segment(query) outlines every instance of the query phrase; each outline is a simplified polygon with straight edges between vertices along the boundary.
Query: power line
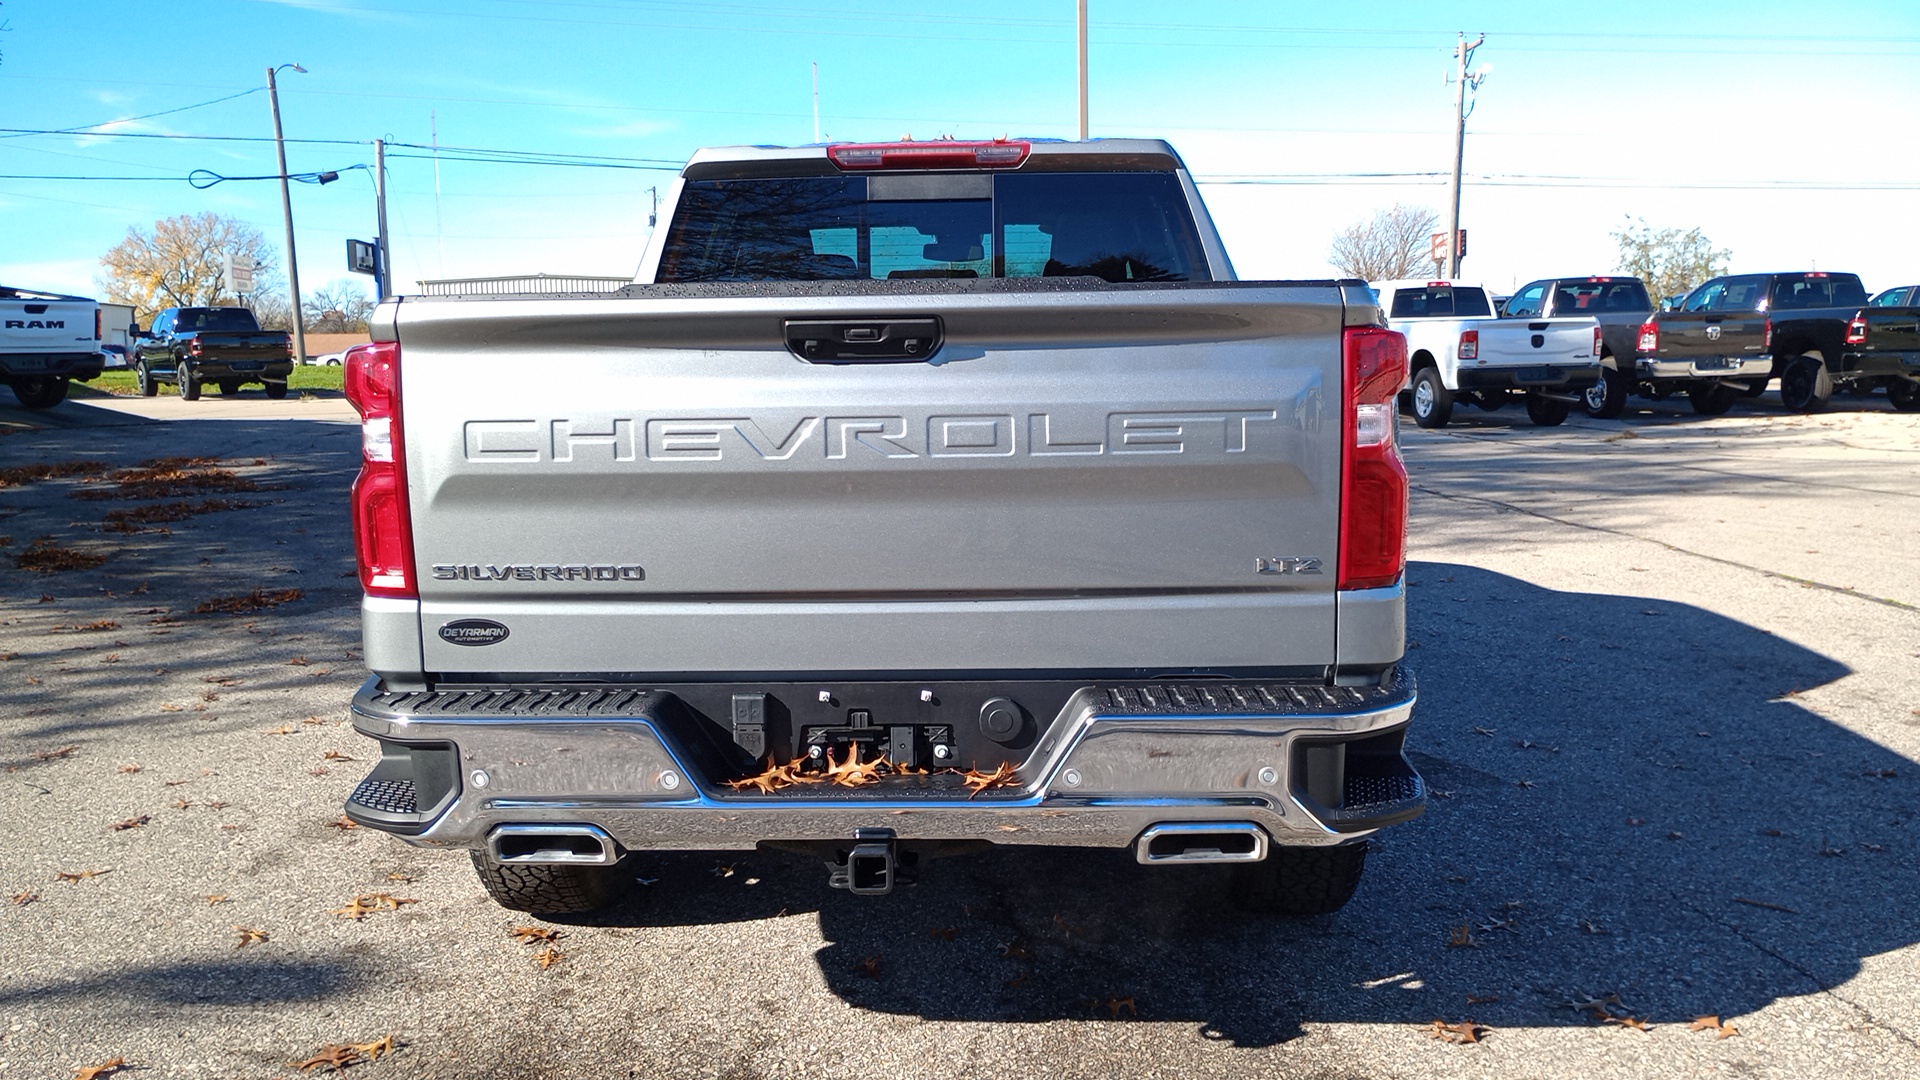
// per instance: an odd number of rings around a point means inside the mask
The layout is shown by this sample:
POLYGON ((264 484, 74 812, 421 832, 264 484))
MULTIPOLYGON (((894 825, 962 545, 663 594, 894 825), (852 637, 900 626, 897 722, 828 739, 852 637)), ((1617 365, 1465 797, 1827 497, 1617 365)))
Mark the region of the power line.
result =
POLYGON ((139 116, 121 118, 87 125, 42 131, 21 131, 0 138, 18 138, 30 134, 95 134, 88 129, 110 125, 130 123, 197 109, 247 96, 265 89, 264 87, 254 87, 243 91, 207 101, 160 111, 139 116))

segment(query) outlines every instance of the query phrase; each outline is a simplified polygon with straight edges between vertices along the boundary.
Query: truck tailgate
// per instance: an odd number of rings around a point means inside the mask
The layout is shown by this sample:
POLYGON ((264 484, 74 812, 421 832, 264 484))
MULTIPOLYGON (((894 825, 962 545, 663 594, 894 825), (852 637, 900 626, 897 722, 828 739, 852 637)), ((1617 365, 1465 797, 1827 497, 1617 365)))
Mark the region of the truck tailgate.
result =
POLYGON ((1594 329, 1598 323, 1590 316, 1540 319, 1503 319, 1481 320, 1469 325, 1480 330, 1479 365, 1507 367, 1541 364, 1565 365, 1571 363, 1589 363, 1594 361, 1594 329))
POLYGON ((426 671, 444 674, 1180 670, 1322 665, 1334 662, 1343 312, 1337 288, 1233 283, 1102 287, 1055 281, 646 287, 616 297, 403 301, 375 337, 400 341, 404 431, 426 671), (785 321, 939 318, 946 343, 928 362, 808 363, 786 347, 785 321), (506 626, 482 649, 441 628, 471 618, 506 626), (1318 559, 1318 574, 1286 564, 1259 560, 1318 559))

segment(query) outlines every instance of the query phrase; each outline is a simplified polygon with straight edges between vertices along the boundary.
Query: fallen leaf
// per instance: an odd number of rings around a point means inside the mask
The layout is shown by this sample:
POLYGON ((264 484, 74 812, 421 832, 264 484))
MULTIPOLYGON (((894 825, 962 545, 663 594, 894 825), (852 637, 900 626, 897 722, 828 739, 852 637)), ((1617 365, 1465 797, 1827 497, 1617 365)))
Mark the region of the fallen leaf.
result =
POLYGON ((213 894, 205 896, 209 906, 214 906, 220 904, 229 902, 229 897, 225 894, 213 894))
POLYGON ((863 960, 854 965, 853 970, 857 973, 863 974, 869 978, 879 979, 882 958, 881 954, 876 953, 868 956, 863 960))
POLYGON ((384 910, 397 910, 403 905, 419 903, 417 899, 395 897, 391 893, 380 892, 356 895, 347 907, 331 909, 329 913, 334 914, 357 921, 369 914, 384 910))
POLYGON ((162 711, 171 712, 177 712, 184 711, 185 706, 171 703, 163 703, 160 707, 162 711))
POLYGON ((549 945, 534 955, 534 960, 543 971, 561 962, 563 955, 555 946, 549 945))
POLYGON ((78 872, 57 872, 55 881, 72 883, 95 878, 113 872, 112 868, 97 870, 89 870, 78 872))
POLYGON ((1497 729, 1494 729, 1481 726, 1474 726, 1472 730, 1474 734, 1491 737, 1497 734, 1497 729))
POLYGON ((391 1033, 374 1042, 349 1044, 352 1049, 366 1056, 368 1060, 377 1060, 383 1056, 392 1054, 396 1047, 395 1035, 391 1033))
POLYGON ((142 766, 135 764, 128 764, 120 767, 118 771, 123 774, 136 774, 142 771, 142 766))
POLYGON ((825 775, 830 782, 838 786, 855 787, 880 780, 889 762, 884 754, 872 762, 862 763, 859 759, 860 744, 856 742, 849 747, 847 761, 836 763, 830 751, 828 755, 828 766, 825 775))
POLYGON ((117 1057, 100 1065, 80 1068, 76 1074, 75 1080, 99 1080, 122 1070, 134 1067, 122 1057, 117 1057))
POLYGON ((510 935, 518 939, 519 943, 529 945, 540 943, 551 943, 556 941, 563 935, 559 930, 534 926, 522 926, 511 929, 510 935))
POLYGON ((71 745, 56 750, 37 752, 31 755, 33 759, 44 762, 69 757, 78 750, 78 745, 71 745))
POLYGON ((328 1044, 304 1061, 286 1063, 288 1067, 299 1069, 304 1072, 323 1067, 331 1071, 336 1072, 363 1059, 359 1051, 350 1045, 328 1044))
POLYGON ((12 902, 17 906, 25 906, 34 902, 40 899, 40 893, 30 890, 24 890, 13 895, 12 902))
POLYGON ((329 722, 316 716, 309 716, 300 722, 305 725, 324 725, 329 722))
POLYGON ((1486 996, 1481 996, 1470 993, 1465 994, 1468 1005, 1487 1004, 1498 1003, 1501 999, 1497 996, 1490 995, 1486 996))
POLYGON ((275 735, 292 735, 298 730, 291 724, 285 724, 278 728, 265 731, 262 734, 275 735))
POLYGON ((1452 930, 1448 944, 1448 948, 1472 948, 1479 947, 1479 941, 1473 937, 1470 926, 1464 923, 1452 930))
POLYGON ((955 940, 957 932, 957 928, 951 927, 937 927, 929 929, 928 934, 930 938, 951 941, 955 940))
POLYGON ((1715 1032, 1717 1039, 1725 1039, 1740 1034, 1737 1028, 1731 1024, 1723 1023, 1718 1015, 1696 1017, 1689 1027, 1690 1032, 1710 1030, 1715 1032))
POLYGON ((334 828, 343 832, 359 828, 359 824, 343 814, 339 819, 332 821, 326 823, 326 827, 334 828))
POLYGON ((1455 1024, 1450 1024, 1440 1019, 1435 1019, 1427 1029, 1429 1037, 1453 1044, 1477 1043, 1491 1030, 1470 1020, 1455 1024))
POLYGON ((414 882, 416 879, 399 871, 389 873, 386 877, 387 880, 405 884, 414 882))
POLYGON ((143 827, 151 821, 151 815, 139 815, 114 824, 110 828, 115 831, 123 831, 143 827))
POLYGON ((251 944, 269 941, 269 934, 262 930, 240 926, 236 924, 232 928, 238 932, 239 940, 235 948, 243 948, 251 944))
POLYGON ((960 774, 964 785, 972 791, 970 799, 976 797, 983 792, 995 788, 1015 786, 1020 782, 1017 773, 1010 763, 1003 762, 988 774, 971 768, 960 774))
POLYGON ((1643 1019, 1627 1016, 1606 1015, 1602 1017, 1602 1022, 1621 1026, 1644 1032, 1652 1031, 1652 1025, 1643 1019))
POLYGON ((1602 1014, 1607 1014, 1606 1006, 1611 1005, 1625 1008, 1617 993, 1610 993, 1602 997, 1587 996, 1560 1003, 1576 1012, 1596 1012, 1602 1014))
POLYGON ((344 753, 334 750, 329 750, 323 753, 322 758, 329 761, 355 761, 356 759, 344 753))
POLYGON ((308 666, 309 662, 304 656, 296 656, 286 661, 286 664, 292 666, 308 666))
POLYGON ((218 811, 230 805, 223 801, 216 800, 207 802, 203 804, 206 808, 218 811))
POLYGON ((309 774, 316 777, 329 775, 330 771, 326 766, 317 766, 309 770, 309 774))

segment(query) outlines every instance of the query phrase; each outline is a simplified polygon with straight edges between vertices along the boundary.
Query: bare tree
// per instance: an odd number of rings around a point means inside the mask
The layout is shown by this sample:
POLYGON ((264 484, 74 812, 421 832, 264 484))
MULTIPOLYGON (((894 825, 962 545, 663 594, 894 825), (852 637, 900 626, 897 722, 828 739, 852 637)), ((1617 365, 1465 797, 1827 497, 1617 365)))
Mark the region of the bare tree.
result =
POLYGON ((368 329, 368 320, 377 303, 352 283, 336 281, 303 297, 306 330, 313 333, 342 333, 363 332, 368 329))
POLYGON ((1664 297, 1683 295, 1701 282, 1726 272, 1731 250, 1714 248, 1698 227, 1684 232, 1674 228, 1653 229, 1643 219, 1629 218, 1627 226, 1611 234, 1618 244, 1621 269, 1642 279, 1657 302, 1664 297))
MULTIPOLYGON (((251 298, 257 310, 272 306, 266 299, 280 290, 277 252, 258 230, 239 220, 208 212, 197 215, 182 215, 157 221, 151 233, 131 226, 126 238, 103 256, 101 284, 109 302, 133 305, 138 321, 147 325, 158 310, 178 306, 208 306, 239 303, 241 299, 223 289, 224 255, 252 256, 255 263, 256 294, 251 298)), ((280 307, 289 307, 282 297, 280 307)))
POLYGON ((1431 237, 1437 226, 1437 215, 1429 209, 1397 204, 1390 209, 1380 211, 1369 221, 1352 225, 1335 239, 1329 261, 1342 275, 1372 281, 1408 278, 1430 263, 1431 237))

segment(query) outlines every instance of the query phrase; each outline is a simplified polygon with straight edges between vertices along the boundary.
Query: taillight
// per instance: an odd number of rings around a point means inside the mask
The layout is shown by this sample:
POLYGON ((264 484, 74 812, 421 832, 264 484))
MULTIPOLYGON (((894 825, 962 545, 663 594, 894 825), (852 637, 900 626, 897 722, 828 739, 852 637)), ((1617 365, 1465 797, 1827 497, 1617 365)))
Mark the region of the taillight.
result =
POLYGON ((1457 360, 1477 360, 1479 336, 1477 330, 1468 330, 1461 333, 1457 349, 1457 360))
POLYGON ((1863 345, 1867 343, 1868 337, 1868 321, 1866 312, 1862 311, 1857 313, 1850 321, 1847 328, 1845 339, 1845 343, 1849 345, 1863 345))
POLYGON ((1764 322, 1763 339, 1763 349, 1771 349, 1771 340, 1773 332, 1773 324, 1769 315, 1764 322))
POLYGON ((362 417, 363 462, 351 492, 360 580, 368 595, 413 599, 418 597, 408 505, 400 404, 400 350, 397 341, 356 346, 343 357, 345 394, 362 417))
POLYGON ((1593 333, 1592 355, 1597 358, 1602 355, 1604 340, 1602 328, 1596 324, 1593 333))
POLYGON ((1659 325, 1653 318, 1644 321, 1640 330, 1637 351, 1643 353, 1657 353, 1659 346, 1659 325))
POLYGON ((202 355, 203 348, 202 343, 197 336, 189 342, 188 350, 191 355, 196 357, 202 355))
POLYGON ((940 140, 929 142, 915 142, 830 145, 827 149, 828 158, 839 168, 856 170, 899 169, 1009 168, 1020 166, 1030 153, 1031 143, 1004 140, 982 141, 940 140))
POLYGON ((96 308, 94 323, 94 339, 97 341, 102 339, 103 319, 103 314, 100 309, 96 308))
POLYGON ((1395 399, 1407 376, 1407 345, 1404 335, 1378 327, 1348 327, 1343 342, 1346 387, 1338 589, 1384 588, 1400 580, 1404 567, 1409 483, 1397 446, 1395 399))

